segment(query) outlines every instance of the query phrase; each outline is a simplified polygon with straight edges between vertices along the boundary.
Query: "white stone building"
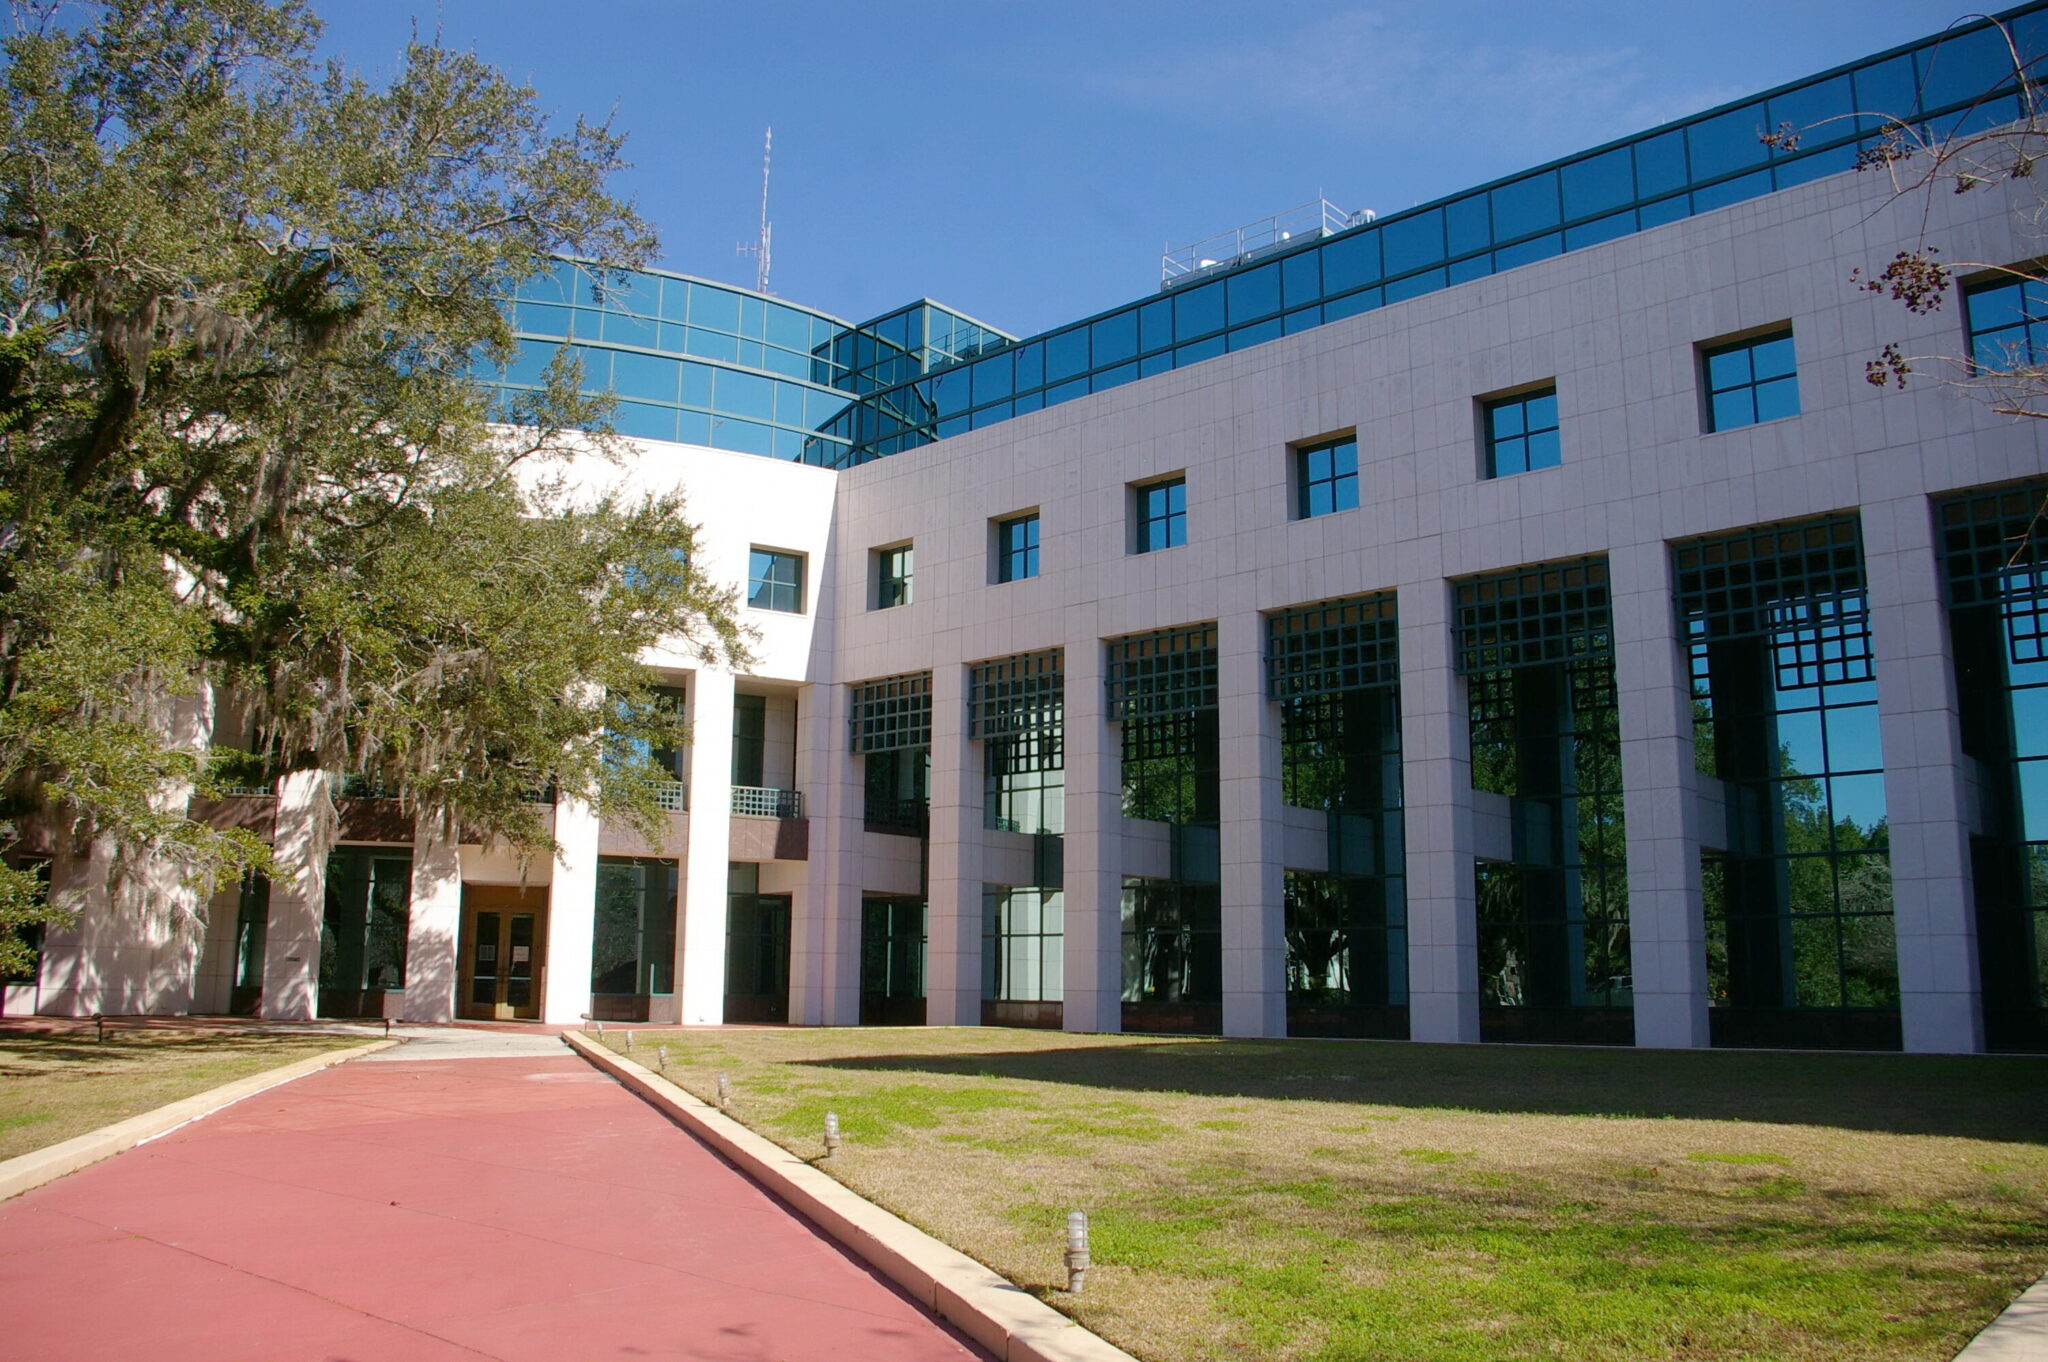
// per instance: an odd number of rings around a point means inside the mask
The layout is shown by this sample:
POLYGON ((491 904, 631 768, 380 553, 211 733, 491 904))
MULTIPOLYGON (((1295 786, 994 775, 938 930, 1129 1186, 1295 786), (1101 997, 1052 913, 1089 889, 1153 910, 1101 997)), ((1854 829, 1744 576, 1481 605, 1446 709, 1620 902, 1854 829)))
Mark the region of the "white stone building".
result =
MULTIPOLYGON (((652 273, 598 302, 571 267, 515 304, 529 353, 507 384, 573 340, 637 446, 626 477, 687 492, 710 574, 743 586, 761 662, 740 677, 657 656, 694 720, 668 839, 654 845, 558 801, 559 860, 539 867, 397 823, 389 800, 343 799, 342 846, 323 864, 301 855, 320 776, 297 776, 220 811, 271 834, 293 873, 215 900, 203 943, 149 942, 111 906, 47 941, 39 979, 8 986, 9 1012, 215 1011, 678 1020, 979 1023, 1305 1035, 1971 1050, 2048 1046, 2048 537, 2033 520, 2048 491, 2045 433, 1924 375, 1901 392, 1864 381, 1882 345, 2009 366, 2048 348, 2048 288, 1973 273, 1948 308, 1919 317, 1857 291, 1848 279, 1930 239, 1948 261, 2030 262, 2031 182, 1887 206, 1877 176, 1848 169, 1878 120, 1820 121, 1855 109, 1987 127, 2014 116, 2009 60, 1981 27, 1885 54, 1417 209, 1186 274, 1156 297, 1023 341, 924 303, 860 327, 721 285, 652 273), (1758 139, 1784 122, 1818 129, 1794 149, 1758 139)), ((2006 16, 2026 52, 2048 50, 2040 6, 2006 16)))

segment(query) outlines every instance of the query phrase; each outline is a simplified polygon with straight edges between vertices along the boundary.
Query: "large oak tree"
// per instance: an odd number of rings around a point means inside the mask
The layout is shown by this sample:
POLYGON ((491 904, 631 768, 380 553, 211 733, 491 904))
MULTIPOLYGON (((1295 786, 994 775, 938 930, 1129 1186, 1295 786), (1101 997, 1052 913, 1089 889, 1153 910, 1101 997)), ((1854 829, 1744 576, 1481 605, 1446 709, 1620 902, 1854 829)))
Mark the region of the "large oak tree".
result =
MULTIPOLYGON (((730 597, 690 568, 691 527, 673 501, 578 496, 550 467, 574 451, 605 456, 601 419, 560 364, 547 391, 498 410, 474 374, 509 357, 508 291, 564 254, 623 265, 645 258, 649 233, 607 189, 622 143, 606 126, 553 127, 533 95, 470 55, 414 40, 386 84, 314 59, 317 20, 296 0, 112 0, 105 4, 16 5, 0 68, 0 791, 12 847, 107 848, 117 882, 142 865, 200 887, 264 862, 260 844, 192 817, 191 796, 311 768, 358 774, 476 836, 546 847, 540 790, 585 791, 609 811, 650 815, 657 773, 641 754, 680 736, 638 656, 658 639, 681 640, 707 658, 744 656, 730 597), (209 703, 237 716, 236 747, 192 736, 209 703)), ((15 868, 0 879, 0 966, 25 958, 14 925, 47 913, 32 875, 15 868)))

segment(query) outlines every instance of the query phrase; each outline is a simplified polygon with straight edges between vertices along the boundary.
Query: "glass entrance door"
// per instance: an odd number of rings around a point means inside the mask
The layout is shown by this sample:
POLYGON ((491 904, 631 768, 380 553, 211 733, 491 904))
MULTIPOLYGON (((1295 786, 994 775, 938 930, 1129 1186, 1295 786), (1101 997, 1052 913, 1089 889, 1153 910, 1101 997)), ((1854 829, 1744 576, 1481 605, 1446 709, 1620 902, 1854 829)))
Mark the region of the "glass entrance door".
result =
POLYGON ((540 1017, 547 914, 547 891, 480 885, 465 886, 461 949, 460 1012, 466 1018, 489 1020, 534 1020, 540 1017))

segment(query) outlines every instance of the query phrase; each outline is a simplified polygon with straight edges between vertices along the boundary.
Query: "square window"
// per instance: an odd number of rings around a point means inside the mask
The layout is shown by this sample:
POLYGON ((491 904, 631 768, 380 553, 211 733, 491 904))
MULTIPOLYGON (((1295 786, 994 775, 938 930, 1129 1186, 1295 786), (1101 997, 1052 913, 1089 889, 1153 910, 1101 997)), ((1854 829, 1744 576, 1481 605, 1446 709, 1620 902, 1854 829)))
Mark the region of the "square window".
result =
POLYGON ((994 529, 994 578, 998 584, 1034 578, 1039 574, 1039 550, 1040 518, 1037 511, 996 521, 994 529))
POLYGON ((1799 410, 1792 332, 1784 330, 1702 350, 1708 431, 1722 431, 1796 415, 1799 410))
POLYGON ((912 601, 913 548, 908 543, 874 550, 875 584, 874 609, 884 609, 908 604, 912 601))
POLYGON ((750 551, 750 571, 747 603, 751 608, 789 613, 803 613, 804 556, 799 554, 755 548, 750 551))
POLYGON ((1559 427, 1556 390, 1554 386, 1482 403, 1485 477, 1496 478, 1557 466, 1560 460, 1559 427))
POLYGON ((1186 542, 1185 479, 1183 475, 1132 486, 1133 552, 1144 553, 1178 546, 1186 542))
POLYGON ((1356 437, 1346 437, 1295 448, 1296 518, 1303 519, 1355 508, 1359 505, 1356 437))
POLYGON ((2002 276, 1964 289, 1964 307, 1971 365, 1979 372, 2000 372, 2039 365, 2048 358, 2048 280, 2002 276))

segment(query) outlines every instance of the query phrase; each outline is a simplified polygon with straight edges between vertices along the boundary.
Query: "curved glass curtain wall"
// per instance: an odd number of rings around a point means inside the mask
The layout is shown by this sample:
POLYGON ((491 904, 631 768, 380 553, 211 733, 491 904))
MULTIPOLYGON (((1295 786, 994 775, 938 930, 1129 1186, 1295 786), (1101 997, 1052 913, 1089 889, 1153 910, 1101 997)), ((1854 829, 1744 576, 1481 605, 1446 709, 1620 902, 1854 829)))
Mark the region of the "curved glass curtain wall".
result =
MULTIPOLYGON (((570 261, 522 288, 512 302, 520 352, 509 369, 486 376, 508 390, 532 387, 554 352, 567 343, 584 359, 586 390, 617 394, 620 432, 843 468, 1387 305, 1850 169, 1891 114, 1940 134, 1991 127, 2019 116, 2016 76, 2003 38, 1987 19, 1301 246, 1020 342, 925 299, 858 325, 745 290, 661 272, 634 272, 600 289, 586 269, 570 261), (1759 136, 1786 123, 1802 131, 1797 146, 1766 146, 1759 136)), ((2028 67, 2048 52, 2048 0, 2002 14, 2028 67)))
POLYGON ((731 287, 647 270, 600 283, 587 267, 566 260, 520 289, 511 303, 519 355, 490 381, 505 388, 533 388, 556 351, 567 345, 583 360, 585 390, 617 394, 616 428, 624 435, 688 443, 791 460, 832 464, 849 458, 844 442, 822 432, 847 406, 846 367, 832 352, 850 326, 834 317, 731 287))
MULTIPOLYGON (((818 458, 862 462, 1379 307, 1850 169, 1890 114, 1939 134, 1993 127, 2020 116, 2011 56, 2000 33, 1985 21, 1930 38, 1321 240, 1279 257, 1186 285, 873 395, 841 411, 815 448, 818 458), (1766 147, 1759 134, 1787 123, 1802 131, 1796 148, 1766 147)), ((2025 63, 2048 53, 2048 5, 2036 3, 2003 14, 2025 63)))

